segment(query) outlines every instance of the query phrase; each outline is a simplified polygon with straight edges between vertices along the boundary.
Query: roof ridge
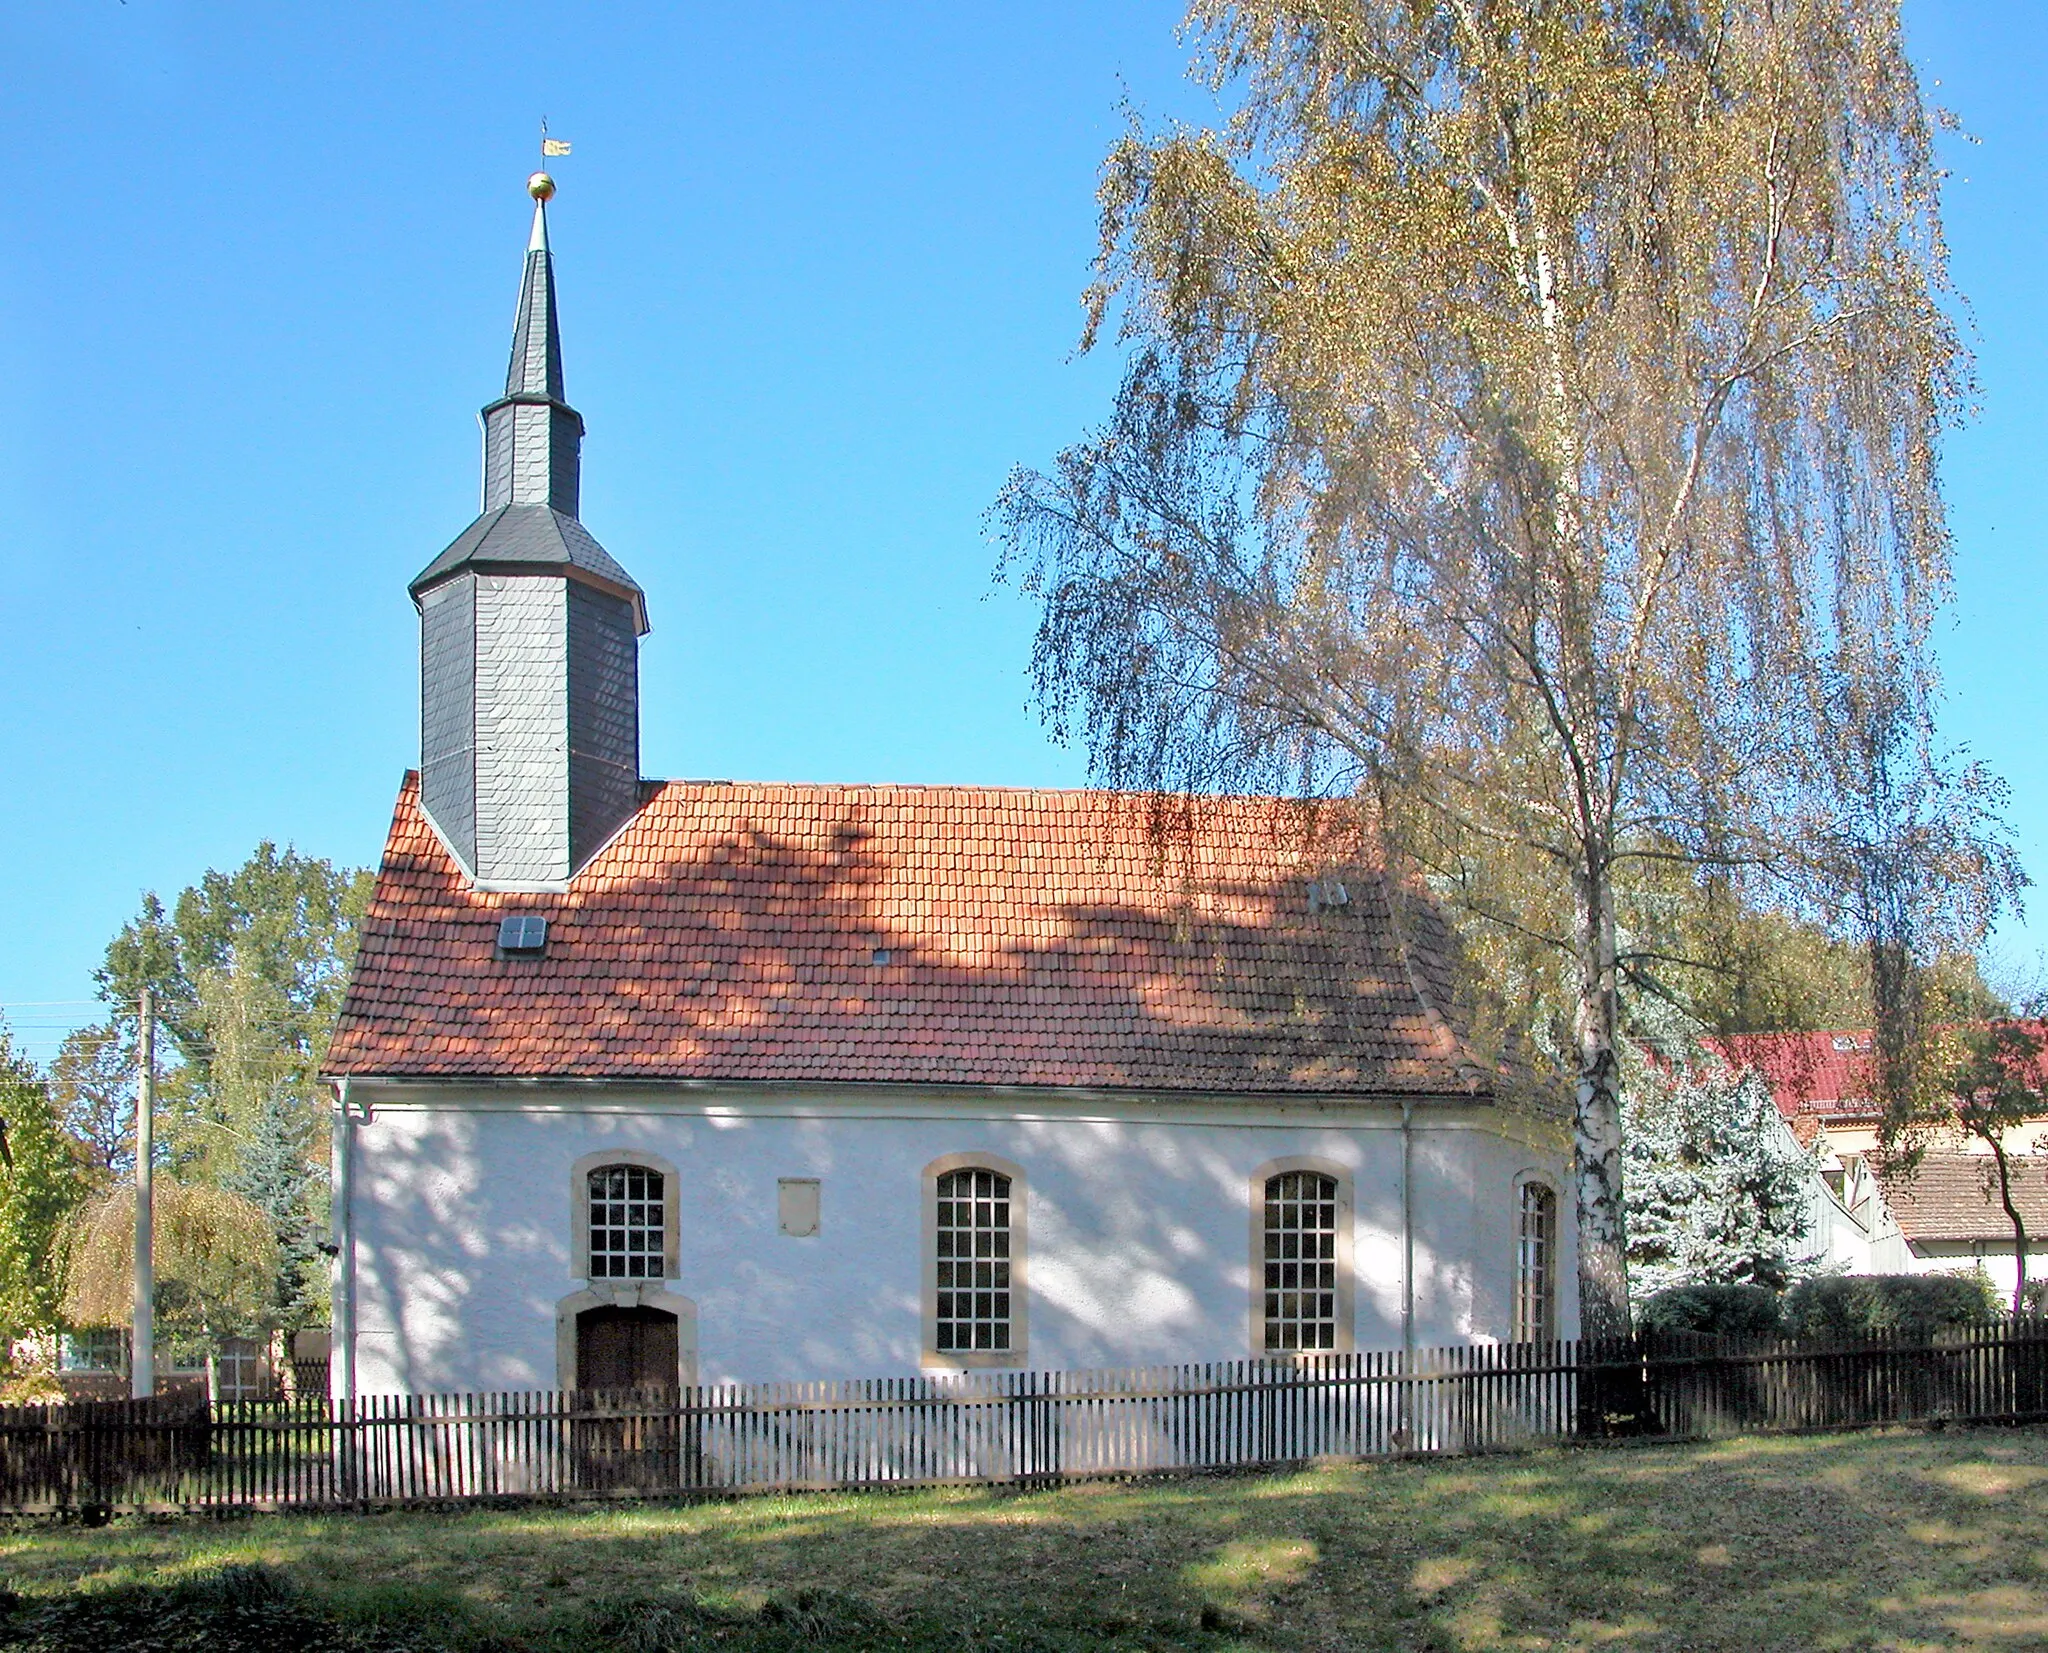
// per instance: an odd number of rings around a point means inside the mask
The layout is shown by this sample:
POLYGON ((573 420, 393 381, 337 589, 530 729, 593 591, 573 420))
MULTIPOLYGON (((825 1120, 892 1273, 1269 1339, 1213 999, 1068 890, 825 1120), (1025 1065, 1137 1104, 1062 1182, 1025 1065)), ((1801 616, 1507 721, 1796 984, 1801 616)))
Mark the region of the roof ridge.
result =
MULTIPOLYGON (((1756 1030, 1725 1034, 1707 1034, 1701 1041, 1710 1047, 1718 1043, 1757 1040, 1792 1041, 1844 1037, 1869 1038, 1874 1036, 1874 1026, 1866 1024, 1809 1029, 1756 1030)), ((1977 1028, 2006 1024, 2033 1027, 2048 1027, 2048 1016, 1993 1016, 1935 1023, 1935 1029, 1977 1028)))
MULTIPOLYGON (((1183 800, 1182 794, 1129 790, 1107 787, 1052 787, 978 782, 821 781, 674 776, 643 778, 643 784, 654 788, 677 787, 781 788, 798 791, 874 791, 985 793, 1007 796, 1029 796, 1095 798, 1140 802, 1155 799, 1183 800)), ((1204 794, 1197 802, 1203 805, 1253 804, 1262 806, 1321 807, 1328 801, 1280 794, 1226 794, 1204 794)))

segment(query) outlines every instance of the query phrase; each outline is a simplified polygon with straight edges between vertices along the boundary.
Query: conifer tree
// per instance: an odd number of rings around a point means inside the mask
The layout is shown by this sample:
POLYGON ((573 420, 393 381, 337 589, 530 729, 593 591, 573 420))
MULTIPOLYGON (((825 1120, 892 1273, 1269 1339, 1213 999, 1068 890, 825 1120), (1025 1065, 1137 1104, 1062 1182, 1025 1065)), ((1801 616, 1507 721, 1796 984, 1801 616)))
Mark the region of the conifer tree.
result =
POLYGON ((320 1263, 316 1176, 307 1159, 312 1130, 303 1110, 286 1095, 274 1094, 263 1100, 239 1148, 234 1169, 223 1178, 223 1186, 261 1211, 271 1225, 279 1266, 275 1286, 274 1315, 276 1327, 288 1332, 319 1322, 326 1313, 325 1272, 320 1263))
POLYGON ((1638 1301, 1671 1286, 1744 1283, 1778 1291, 1816 1271, 1809 1193, 1818 1168, 1786 1133, 1767 1084, 1752 1069, 1734 1073, 1718 1063, 1670 1070, 1649 1069, 1631 1089, 1623 1106, 1630 1286, 1638 1301))

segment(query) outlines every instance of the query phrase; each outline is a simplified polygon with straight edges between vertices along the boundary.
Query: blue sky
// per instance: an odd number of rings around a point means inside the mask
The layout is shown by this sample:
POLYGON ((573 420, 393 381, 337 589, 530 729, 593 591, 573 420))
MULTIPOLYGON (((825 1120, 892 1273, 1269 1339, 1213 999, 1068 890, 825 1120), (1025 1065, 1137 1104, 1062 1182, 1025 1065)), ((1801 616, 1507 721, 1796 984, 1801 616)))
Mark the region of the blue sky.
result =
MULTIPOLYGON (((475 512, 478 408, 502 381, 539 117, 574 144, 553 216, 570 397, 586 416, 584 519, 648 590, 653 633, 643 648, 643 767, 655 776, 1079 784, 1080 759, 1047 743, 1028 704, 1029 609, 992 585, 980 517, 1012 463, 1042 462, 1101 415, 1116 363, 1072 357, 1094 231, 1094 173, 1128 96, 1153 117, 1206 115, 1207 96, 1184 80, 1175 4, 684 5, 3 3, 0 10, 8 189, 0 266, 0 437, 12 507, 0 520, 0 1005, 38 1059, 80 1018, 101 947, 150 887, 169 894, 269 837, 351 864, 375 860, 399 775, 416 757, 415 628, 404 585, 475 512)), ((2027 861, 2048 876, 2040 523, 2048 333, 2042 314, 2048 15, 2010 0, 1912 0, 1914 56, 1982 145, 1955 145, 1948 228, 1979 333, 1982 415, 1950 442, 1947 474, 1958 534, 1958 600, 1945 636, 1950 731, 2007 776, 2027 861)), ((2030 960, 2035 942, 2009 926, 2005 950, 2030 960)))

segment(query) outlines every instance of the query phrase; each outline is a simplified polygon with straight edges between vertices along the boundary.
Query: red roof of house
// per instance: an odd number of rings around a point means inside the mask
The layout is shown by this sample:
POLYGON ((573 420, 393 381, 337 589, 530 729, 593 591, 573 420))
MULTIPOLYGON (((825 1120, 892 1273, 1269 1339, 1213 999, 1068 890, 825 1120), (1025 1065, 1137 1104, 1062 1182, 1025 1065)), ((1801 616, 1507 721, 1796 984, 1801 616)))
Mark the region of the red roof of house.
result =
POLYGON ((1184 835, 1153 834, 1142 802, 1102 792, 653 782, 634 821, 558 895, 474 891, 425 817, 413 774, 402 787, 353 977, 326 1062, 329 1074, 1073 1086, 1219 1092, 1486 1094, 1488 1081, 1450 1022, 1450 941, 1428 902, 1397 892, 1357 822, 1275 799, 1229 799, 1204 805, 1184 835), (502 957, 495 946, 500 918, 519 911, 548 917, 547 950, 540 958, 502 957))
POLYGON ((1872 1036, 1868 1030, 1730 1035, 1707 1043, 1733 1067, 1755 1069, 1769 1084, 1781 1115, 1789 1119, 1805 1114, 1821 1114, 1837 1117, 1875 1117, 1879 1108, 1866 1096, 1872 1036))
MULTIPOLYGON (((1997 1190, 1995 1161, 1990 1154, 1928 1153, 1913 1174, 1900 1173, 1883 1179, 1886 1202, 1904 1235, 1911 1240, 2000 1240, 2010 1249, 2013 1232, 1997 1190)), ((2048 1167, 2040 1156, 2011 1155, 2011 1192, 2032 1239, 2048 1233, 2048 1167)))
MULTIPOLYGON (((1732 1066, 1753 1068, 1765 1078, 1783 1117, 1813 1115, 1843 1119, 1876 1119, 1881 1110, 1868 1093, 1872 1058, 1872 1033, 1864 1029, 1855 1031, 1760 1033, 1727 1036, 1707 1043, 1732 1066)), ((2037 1063, 2037 1087, 2048 1092, 2048 1049, 2037 1063)), ((2048 1023, 2032 1021, 2022 1024, 2038 1036, 2048 1035, 2048 1023)))

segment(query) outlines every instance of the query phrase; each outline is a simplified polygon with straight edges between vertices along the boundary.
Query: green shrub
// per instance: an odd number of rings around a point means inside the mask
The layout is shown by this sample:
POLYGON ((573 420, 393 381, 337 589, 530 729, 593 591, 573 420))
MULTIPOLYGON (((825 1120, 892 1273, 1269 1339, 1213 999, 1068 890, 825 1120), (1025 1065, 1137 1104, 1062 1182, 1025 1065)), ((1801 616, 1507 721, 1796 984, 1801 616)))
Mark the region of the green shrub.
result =
POLYGON ((1684 1332, 1736 1338, 1768 1338, 1778 1334, 1781 1317, 1777 1294, 1761 1287, 1745 1284, 1700 1284, 1670 1287, 1646 1297, 1636 1314, 1637 1323, 1642 1332, 1684 1332))
POLYGON ((1937 1332, 1997 1318, 2001 1307, 1987 1276, 1975 1273, 1819 1277, 1794 1286, 1783 1302, 1785 1331, 1795 1336, 1826 1341, 1853 1341, 1880 1335, 1897 1335, 1913 1339, 1931 1339, 1937 1332))

